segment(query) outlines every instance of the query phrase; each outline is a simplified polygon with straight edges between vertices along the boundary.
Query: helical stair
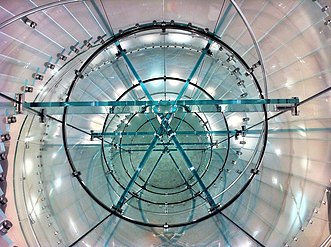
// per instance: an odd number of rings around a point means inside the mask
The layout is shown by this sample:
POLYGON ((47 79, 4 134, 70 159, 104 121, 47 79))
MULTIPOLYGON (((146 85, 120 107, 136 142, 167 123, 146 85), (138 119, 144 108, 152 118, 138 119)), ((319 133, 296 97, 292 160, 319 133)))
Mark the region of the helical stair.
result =
POLYGON ((0 5, 0 97, 1 135, 0 246, 139 246, 218 246, 252 247, 257 246, 329 246, 330 242, 331 164, 331 25, 329 0, 293 0, 289 1, 253 0, 122 0, 17 0, 9 1, 1 0, 0 5))

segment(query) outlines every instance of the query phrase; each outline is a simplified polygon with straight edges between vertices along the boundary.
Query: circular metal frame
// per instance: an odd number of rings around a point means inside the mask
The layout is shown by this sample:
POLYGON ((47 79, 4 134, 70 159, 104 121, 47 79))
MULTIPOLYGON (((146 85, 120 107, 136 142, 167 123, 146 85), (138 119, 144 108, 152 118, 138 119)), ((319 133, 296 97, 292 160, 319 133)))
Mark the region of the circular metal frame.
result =
MULTIPOLYGON (((226 126, 227 134, 227 151, 222 165, 214 179, 206 187, 207 190, 213 185, 223 172, 225 166, 228 159, 230 147, 230 133, 228 124, 225 116, 223 112, 219 112, 222 116, 226 126)), ((173 77, 156 77, 143 81, 143 83, 148 83, 157 80, 165 80, 163 79, 170 80, 175 80, 183 82, 187 80, 173 77)), ((157 205, 164 205, 164 203, 159 203, 144 199, 129 191, 128 193, 133 197, 146 202, 157 205)), ((103 159, 108 169, 111 169, 107 160, 104 145, 104 138, 102 138, 102 153, 103 159)), ((191 197, 177 202, 168 203, 168 205, 180 204, 181 203, 186 202, 195 198, 201 194, 195 194, 191 197)), ((214 99, 206 90, 197 85, 190 82, 190 85, 197 88, 205 94, 211 99, 214 99)), ((132 86, 123 93, 116 101, 118 101, 133 89, 141 85, 137 84, 132 86)), ((162 195, 166 195, 177 194, 183 192, 189 188, 186 188, 182 190, 172 193, 158 193, 162 195)), ((113 176, 112 177, 121 188, 126 189, 118 180, 113 173, 109 173, 113 176)), ((106 132, 106 128, 107 120, 111 114, 108 114, 104 122, 103 130, 101 131, 106 132)), ((211 154, 207 167, 210 165, 211 157, 212 159, 212 154, 211 154)), ((196 181, 190 185, 192 187, 198 182, 196 181)), ((204 171, 201 175, 202 178, 206 171, 204 171)), ((145 188, 146 191, 153 192, 149 190, 145 188)), ((106 176, 108 183, 109 183, 108 177, 106 176)), ((141 187, 138 183, 137 186, 141 187)))
MULTIPOLYGON (((158 22, 154 21, 153 23, 138 25, 121 32, 113 36, 96 50, 84 63, 78 71, 82 74, 92 60, 107 47, 121 39, 140 32, 159 29, 159 30, 174 29, 186 31, 193 33, 211 40, 223 46, 233 53, 233 54, 248 71, 249 67, 245 61, 232 49, 217 36, 209 31, 192 25, 173 22, 158 22)), ((267 142, 268 128, 267 112, 265 104, 263 105, 264 119, 263 123, 264 123, 262 132, 253 155, 248 163, 252 162, 253 158, 257 153, 257 148, 260 144, 262 145, 258 158, 249 178, 239 191, 228 201, 224 205, 219 205, 208 214, 200 218, 185 222, 174 224, 168 224, 169 228, 189 225, 197 223, 209 218, 219 213, 233 203, 246 189, 257 174, 263 158, 267 142), (261 138, 263 139, 261 143, 261 138)), ((147 222, 143 222, 124 216, 117 210, 106 205, 92 193, 84 182, 75 166, 68 148, 66 128, 66 118, 68 109, 67 105, 64 109, 62 120, 62 132, 64 149, 69 163, 74 175, 82 187, 92 199, 96 201, 101 207, 118 217, 129 222, 144 226, 155 227, 164 227, 164 224, 155 224, 147 222)), ((76 75, 68 91, 68 95, 65 101, 66 102, 70 101, 70 96, 79 78, 77 75, 76 75)), ((261 88, 253 72, 252 74, 253 80, 258 91, 260 98, 264 98, 261 88)))
MULTIPOLYGON (((176 194, 185 191, 187 188, 181 191, 179 191, 171 193, 167 192, 168 193, 160 193, 144 188, 145 190, 155 194, 166 195, 176 194)), ((137 87, 139 87, 139 85, 138 84, 133 87, 131 87, 124 92, 117 100, 118 101, 133 89, 137 87)), ((131 179, 131 175, 128 172, 123 163, 122 156, 121 147, 120 149, 120 154, 123 168, 130 179, 131 179)), ((104 123, 103 132, 106 132, 107 127, 110 123, 107 124, 107 120, 110 115, 108 114, 106 118, 104 123)), ((157 77, 159 78, 153 78, 153 80, 149 80, 148 82, 144 82, 142 83, 146 83, 161 79, 164 80, 164 79, 168 79, 167 77, 163 78, 157 77)), ((206 168, 208 168, 212 157, 212 148, 211 150, 211 154, 207 165, 206 168)), ((174 189, 182 186, 186 184, 184 183, 181 184, 173 188, 165 188, 168 189, 174 189)), ((108 167, 108 162, 106 158, 106 155, 104 155, 104 159, 108 167)), ((104 150, 104 138, 102 138, 102 147, 104 150)), ((154 188, 163 189, 161 188, 153 185, 149 185, 154 188)), ((200 116, 197 113, 196 115, 200 120, 202 120, 200 116)), ((199 176, 203 177, 205 173, 205 171, 199 176)), ((136 182, 134 183, 138 185, 138 186, 142 188, 142 186, 136 182)), ((177 78, 177 81, 185 82, 185 80, 178 80, 177 78)), ((206 92, 209 97, 211 96, 204 90, 203 91, 205 94, 206 92)), ((225 122, 227 120, 226 119, 223 114, 223 118, 225 122)), ((121 136, 120 141, 121 144, 122 140, 123 136, 121 136)), ((185 124, 191 125, 184 120, 182 121, 187 123, 185 124)), ((212 143, 212 138, 210 135, 210 140, 212 143)), ((193 176, 192 176, 187 180, 191 180, 193 176)), ((148 122, 148 120, 145 121, 144 124, 148 122)), ((209 129, 207 126, 207 131, 209 131, 209 129)), ((127 127, 124 127, 123 132, 124 130, 127 127)), ((130 119, 134 116, 133 114, 130 119)), ((192 84, 190 84, 194 86, 196 85, 192 84)), ((140 130, 138 128, 136 131, 140 130)), ((152 119, 149 120, 153 120, 153 117, 152 119)), ((130 121, 129 119, 128 124, 130 121)), ((196 170, 199 170, 199 166, 198 169, 196 170)), ((211 99, 213 99, 212 96, 211 99)), ((193 126, 190 127, 193 128, 193 126)), ((190 185, 193 186, 193 184, 190 185)), ((180 203, 182 202, 177 202, 180 203)))

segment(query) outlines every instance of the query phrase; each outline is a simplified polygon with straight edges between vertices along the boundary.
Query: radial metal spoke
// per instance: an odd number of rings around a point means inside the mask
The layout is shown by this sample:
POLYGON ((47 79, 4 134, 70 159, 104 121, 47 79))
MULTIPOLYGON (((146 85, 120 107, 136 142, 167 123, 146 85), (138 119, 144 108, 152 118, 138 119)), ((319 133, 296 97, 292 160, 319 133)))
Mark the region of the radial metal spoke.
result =
POLYGON ((122 48, 119 42, 118 41, 115 43, 118 49, 118 50, 125 61, 136 79, 141 87, 146 96, 150 101, 154 102, 154 101, 150 93, 143 82, 141 78, 136 70, 128 57, 125 52, 122 48))
POLYGON ((184 120, 187 114, 187 112, 185 112, 178 123, 177 126, 176 126, 174 131, 176 132, 180 127, 184 120))
POLYGON ((173 141, 176 147, 183 158, 187 167, 195 178, 200 186, 202 190, 202 193, 204 193, 208 202, 212 208, 216 208, 217 206, 211 195, 208 190, 206 186, 199 175, 189 158, 186 153, 182 147, 175 134, 175 133, 168 132, 168 133, 170 137, 173 141))
POLYGON ((183 173, 180 169, 179 166, 175 160, 173 156, 169 151, 168 154, 173 162, 176 168, 176 169, 180 175, 182 179, 187 187, 187 188, 192 189, 190 185, 185 177, 183 173))
POLYGON ((132 187, 134 183, 138 177, 146 163, 154 148, 157 141, 159 137, 158 135, 162 134, 163 130, 163 129, 161 126, 158 130, 158 131, 151 142, 151 143, 148 149, 144 155, 142 159, 134 173, 125 189, 120 198, 115 207, 115 209, 120 210, 123 205, 126 199, 126 197, 129 191, 132 187))
POLYGON ((174 101, 172 105, 173 107, 172 112, 174 112, 177 110, 177 106, 176 106, 178 102, 182 97, 186 91, 190 82, 201 64, 205 56, 208 52, 211 44, 212 42, 210 39, 207 44, 195 65, 189 76, 186 81, 184 85, 177 96, 176 100, 174 101))
MULTIPOLYGON (((208 40, 208 42, 204 49, 203 49, 202 53, 197 61, 185 83, 183 87, 177 96, 173 106, 174 107, 173 111, 176 110, 176 106, 177 102, 178 101, 182 98, 188 87, 188 86, 196 72, 200 66, 206 54, 207 54, 212 43, 212 40, 208 40)), ((217 33, 223 24, 226 17, 232 5, 230 3, 221 19, 216 25, 215 30, 214 28, 214 33, 217 33)))
POLYGON ((142 188, 147 187, 145 186, 149 183, 148 182, 154 173, 164 154, 166 150, 164 147, 163 151, 154 165, 149 175, 145 181, 143 186, 142 187, 142 188))
POLYGON ((176 147, 184 160, 187 167, 195 178, 200 186, 202 190, 202 191, 206 196, 206 198, 212 209, 216 208, 218 206, 217 205, 210 194, 206 186, 199 175, 189 158, 186 153, 176 136, 176 133, 174 132, 169 124, 169 120, 171 117, 173 113, 168 113, 168 114, 160 116, 162 121, 161 120, 161 124, 171 140, 173 141, 176 147))

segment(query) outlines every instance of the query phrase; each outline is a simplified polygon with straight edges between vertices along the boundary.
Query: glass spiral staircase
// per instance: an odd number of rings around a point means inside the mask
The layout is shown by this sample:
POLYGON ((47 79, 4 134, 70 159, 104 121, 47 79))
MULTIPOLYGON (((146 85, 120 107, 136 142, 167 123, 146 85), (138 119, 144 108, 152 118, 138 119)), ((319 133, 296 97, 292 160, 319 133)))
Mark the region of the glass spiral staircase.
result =
POLYGON ((171 0, 157 1, 81 1, 77 0, 57 1, 0 1, 1 72, 1 143, 2 187, 0 220, 1 246, 290 246, 319 246, 327 241, 330 234, 328 219, 330 176, 330 119, 331 25, 328 1, 175 1, 171 0))

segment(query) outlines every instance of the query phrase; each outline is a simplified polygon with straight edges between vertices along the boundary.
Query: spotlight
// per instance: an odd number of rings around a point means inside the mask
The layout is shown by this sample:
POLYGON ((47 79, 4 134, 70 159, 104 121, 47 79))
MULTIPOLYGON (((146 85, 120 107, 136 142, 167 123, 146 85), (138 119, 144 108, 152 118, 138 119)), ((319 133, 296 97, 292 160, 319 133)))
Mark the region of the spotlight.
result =
POLYGON ((75 70, 75 75, 81 79, 84 79, 84 75, 82 74, 83 73, 77 70, 75 70))
POLYGON ((65 55, 58 53, 57 56, 60 60, 66 61, 67 59, 67 57, 65 55))
POLYGON ((245 75, 248 76, 252 74, 256 68, 260 66, 261 64, 261 62, 259 61, 254 64, 252 66, 246 73, 245 71, 245 75))
POLYGON ((16 114, 22 114, 23 112, 23 106, 25 95, 22 93, 17 93, 16 95, 15 93, 15 98, 17 102, 14 103, 14 107, 15 107, 16 114))
POLYGON ((75 170, 72 174, 73 177, 77 177, 81 176, 81 172, 76 170, 76 172, 75 170))
POLYGON ((3 233, 7 233, 8 231, 13 225, 9 220, 4 220, 0 226, 0 231, 3 233))
POLYGON ((88 40, 84 40, 83 42, 84 44, 87 48, 91 48, 92 46, 92 45, 88 40))
POLYGON ((244 80, 241 80, 237 82, 237 85, 240 86, 244 86, 244 82, 245 84, 244 80))
POLYGON ((238 139, 240 133, 239 130, 235 130, 235 136, 234 134, 235 140, 239 140, 238 139))
POLYGON ((256 168, 253 168, 253 170, 252 168, 250 172, 253 174, 258 175, 260 171, 256 168))
POLYGON ((47 112, 45 108, 41 109, 41 110, 39 114, 39 118, 40 116, 39 121, 41 123, 46 123, 47 117, 46 119, 47 115, 47 112))
POLYGON ((78 49, 74 46, 70 46, 70 50, 77 54, 79 53, 79 49, 78 49))
POLYGON ((246 135, 246 131, 247 131, 245 126, 244 125, 240 127, 242 128, 241 132, 242 136, 245 137, 246 135))
POLYGON ((53 70, 55 67, 55 65, 49 62, 47 62, 44 64, 45 66, 46 67, 53 70))
POLYGON ((105 42, 105 40, 100 36, 98 36, 97 39, 98 42, 102 44, 106 43, 105 42))
POLYGON ((33 73, 32 75, 32 79, 33 78, 37 80, 43 80, 44 76, 40 74, 37 73, 33 73))
MULTIPOLYGON (((0 154, 0 160, 6 160, 7 158, 7 156, 5 152, 1 153, 0 154)), ((1 179, 0 178, 0 180, 1 180, 1 179)))
POLYGON ((12 138, 11 137, 9 133, 5 134, 2 134, 1 137, 1 141, 3 142, 8 141, 12 138))
POLYGON ((114 211, 120 214, 123 214, 123 209, 119 208, 118 208, 114 205, 113 204, 112 208, 114 211))
POLYGON ((22 17, 21 19, 25 24, 34 29, 36 28, 37 24, 37 23, 31 20, 27 17, 25 16, 26 17, 22 17))
POLYGON ((31 86, 24 86, 22 87, 22 91, 23 91, 27 93, 32 93, 33 91, 33 87, 31 86))
POLYGON ((252 65, 252 68, 255 69, 260 66, 261 66, 261 62, 259 61, 256 62, 256 63, 252 65))
POLYGON ((241 75, 240 70, 240 68, 238 67, 236 68, 232 71, 229 73, 232 75, 241 75))
POLYGON ((8 201, 8 199, 4 196, 0 196, 0 204, 2 205, 6 205, 8 201))
POLYGON ((207 51, 207 55, 209 56, 213 56, 213 54, 209 48, 207 51))
POLYGON ((248 94, 249 93, 245 92, 241 94, 240 97, 241 98, 246 98, 248 94))
POLYGON ((227 54, 228 56, 229 57, 225 60, 229 63, 232 62, 236 62, 234 60, 234 56, 232 55, 227 54))
POLYGON ((324 12, 328 10, 329 8, 329 6, 325 6, 321 8, 321 11, 324 12))
POLYGON ((17 121, 17 120, 16 116, 12 115, 8 116, 6 120, 7 124, 10 124, 18 122, 17 121))

